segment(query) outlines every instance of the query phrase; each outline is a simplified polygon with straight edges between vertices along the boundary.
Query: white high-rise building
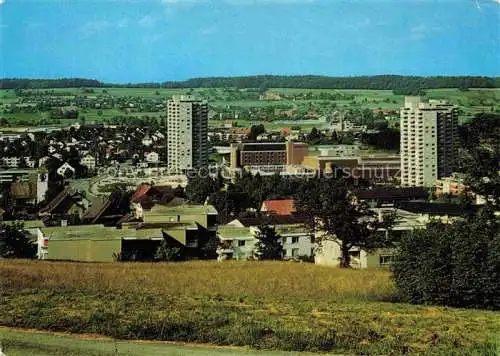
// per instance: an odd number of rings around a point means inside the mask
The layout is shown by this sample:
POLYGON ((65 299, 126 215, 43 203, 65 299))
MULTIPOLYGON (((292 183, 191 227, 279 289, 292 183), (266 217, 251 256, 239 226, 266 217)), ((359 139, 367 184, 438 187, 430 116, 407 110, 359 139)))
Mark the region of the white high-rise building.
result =
POLYGON ((168 100, 167 111, 167 152, 168 168, 173 171, 184 171, 192 169, 199 169, 208 166, 208 103, 190 96, 173 96, 172 100, 168 100))
POLYGON ((434 186, 438 178, 450 176, 454 167, 458 146, 458 134, 457 130, 458 120, 458 108, 443 100, 433 100, 425 101, 418 97, 405 97, 405 104, 400 113, 401 149, 401 186, 434 186))

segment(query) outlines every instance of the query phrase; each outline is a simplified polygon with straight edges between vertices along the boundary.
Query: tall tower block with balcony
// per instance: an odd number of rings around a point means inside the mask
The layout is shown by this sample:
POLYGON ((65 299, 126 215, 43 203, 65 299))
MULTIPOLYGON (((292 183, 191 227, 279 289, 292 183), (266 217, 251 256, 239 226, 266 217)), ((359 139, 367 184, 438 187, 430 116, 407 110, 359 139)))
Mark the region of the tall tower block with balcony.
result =
POLYGON ((174 96, 168 101, 167 108, 167 150, 168 168, 173 171, 182 172, 188 170, 204 168, 208 166, 208 103, 191 96, 174 96))
POLYGON ((401 186, 434 186, 437 179, 451 175, 454 166, 457 153, 457 145, 458 135, 457 131, 458 121, 458 108, 442 100, 433 100, 425 101, 418 97, 405 97, 405 105, 400 111, 401 149, 401 186))

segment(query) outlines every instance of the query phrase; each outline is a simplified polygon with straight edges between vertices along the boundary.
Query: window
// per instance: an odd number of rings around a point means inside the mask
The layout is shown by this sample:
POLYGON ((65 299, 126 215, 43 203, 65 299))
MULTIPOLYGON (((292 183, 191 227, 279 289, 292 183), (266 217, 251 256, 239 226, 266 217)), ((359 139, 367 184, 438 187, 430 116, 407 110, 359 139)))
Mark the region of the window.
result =
POLYGON ((245 246, 246 241, 244 240, 239 240, 238 243, 239 248, 240 247, 245 246))
POLYGON ((393 260, 393 256, 391 255, 380 255, 379 261, 380 263, 380 265, 386 265, 391 264, 393 260))
POLYGON ((294 248, 293 250, 292 248, 292 257, 298 257, 299 255, 299 250, 298 248, 294 248))
POLYGON ((294 236, 293 238, 292 236, 292 242, 290 243, 294 244, 297 244, 299 242, 299 238, 298 236, 294 236))

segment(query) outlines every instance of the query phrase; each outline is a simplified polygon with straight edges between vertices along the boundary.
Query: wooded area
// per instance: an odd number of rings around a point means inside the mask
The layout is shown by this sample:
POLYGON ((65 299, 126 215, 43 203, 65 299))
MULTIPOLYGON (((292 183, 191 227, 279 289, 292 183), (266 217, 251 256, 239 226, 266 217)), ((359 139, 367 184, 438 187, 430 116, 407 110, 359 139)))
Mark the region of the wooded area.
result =
POLYGON ((143 83, 130 83, 124 84, 106 83, 93 79, 72 78, 52 79, 34 79, 6 78, 0 80, 0 89, 39 89, 85 87, 122 87, 145 88, 223 88, 227 87, 246 88, 259 88, 263 90, 270 88, 299 88, 322 89, 362 89, 385 90, 405 90, 409 88, 424 89, 449 88, 500 88, 500 77, 470 76, 435 76, 431 77, 387 75, 348 77, 336 77, 307 75, 303 76, 285 76, 259 75, 257 76, 192 78, 185 81, 174 81, 143 83))

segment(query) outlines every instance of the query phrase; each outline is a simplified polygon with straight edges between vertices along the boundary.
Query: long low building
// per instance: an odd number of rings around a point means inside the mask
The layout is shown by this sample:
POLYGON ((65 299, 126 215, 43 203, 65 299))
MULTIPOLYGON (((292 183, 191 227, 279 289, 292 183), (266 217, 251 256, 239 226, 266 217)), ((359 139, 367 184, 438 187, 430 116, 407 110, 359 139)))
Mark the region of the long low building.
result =
POLYGON ((207 256, 203 248, 212 238, 215 242, 215 236, 217 212, 213 206, 207 205, 185 205, 172 207, 157 205, 150 210, 144 212, 144 217, 140 219, 131 217, 120 222, 119 227, 106 227, 102 225, 81 225, 49 227, 40 228, 42 234, 43 258, 51 260, 65 260, 91 262, 110 262, 118 259, 127 260, 152 260, 161 242, 166 241, 169 246, 179 248, 182 257, 187 259, 208 258, 215 258, 215 256, 207 256))
POLYGON ((374 182, 391 182, 399 178, 400 172, 400 157, 396 155, 364 156, 331 156, 320 155, 316 156, 306 156, 303 160, 302 165, 315 171, 315 172, 332 173, 335 168, 355 179, 362 179, 374 182))

